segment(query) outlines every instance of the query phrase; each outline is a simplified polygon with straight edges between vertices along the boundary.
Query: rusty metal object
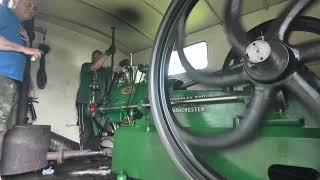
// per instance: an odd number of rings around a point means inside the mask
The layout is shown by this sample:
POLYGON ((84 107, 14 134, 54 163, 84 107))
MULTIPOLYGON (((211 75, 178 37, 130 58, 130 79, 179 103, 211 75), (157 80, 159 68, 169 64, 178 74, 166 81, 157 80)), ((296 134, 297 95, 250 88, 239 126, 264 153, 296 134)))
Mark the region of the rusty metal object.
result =
POLYGON ((3 142, 6 131, 1 131, 0 134, 0 162, 1 160, 1 156, 2 152, 3 142))
POLYGON ((49 160, 54 160, 61 164, 63 163, 63 160, 68 159, 82 157, 87 157, 102 156, 106 156, 107 154, 107 150, 95 151, 87 150, 65 151, 62 149, 58 152, 48 152, 46 156, 46 159, 49 160))
POLYGON ((1 155, 0 168, 0 175, 11 175, 20 174, 41 169, 48 165, 48 160, 55 160, 61 164, 66 159, 81 157, 106 156, 107 154, 107 149, 99 151, 81 150, 66 151, 66 149, 76 148, 76 143, 69 141, 73 143, 64 143, 63 142, 64 146, 56 146, 59 148, 58 152, 49 152, 50 139, 52 139, 52 134, 50 131, 50 126, 18 126, 6 132, 0 132, 0 151, 1 155))
POLYGON ((46 157, 49 147, 50 133, 50 126, 17 126, 7 132, 4 136, 3 146, 2 151, 0 165, 0 171, 1 175, 8 175, 19 174, 36 170, 38 170, 44 167, 48 164, 46 157))

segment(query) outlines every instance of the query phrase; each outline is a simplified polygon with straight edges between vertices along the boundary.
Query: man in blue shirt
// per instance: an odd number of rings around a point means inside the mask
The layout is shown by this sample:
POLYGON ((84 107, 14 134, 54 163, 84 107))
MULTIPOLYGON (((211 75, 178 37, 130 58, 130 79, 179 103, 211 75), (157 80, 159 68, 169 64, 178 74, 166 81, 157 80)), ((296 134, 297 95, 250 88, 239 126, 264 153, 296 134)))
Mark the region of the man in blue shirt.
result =
POLYGON ((12 127, 15 123, 15 118, 18 89, 18 83, 22 81, 26 62, 25 55, 29 55, 36 59, 40 59, 41 55, 41 51, 40 50, 28 47, 30 42, 27 34, 20 24, 22 22, 33 18, 38 8, 39 0, 11 0, 8 7, 4 6, 0 4, 0 131, 3 131, 12 127))

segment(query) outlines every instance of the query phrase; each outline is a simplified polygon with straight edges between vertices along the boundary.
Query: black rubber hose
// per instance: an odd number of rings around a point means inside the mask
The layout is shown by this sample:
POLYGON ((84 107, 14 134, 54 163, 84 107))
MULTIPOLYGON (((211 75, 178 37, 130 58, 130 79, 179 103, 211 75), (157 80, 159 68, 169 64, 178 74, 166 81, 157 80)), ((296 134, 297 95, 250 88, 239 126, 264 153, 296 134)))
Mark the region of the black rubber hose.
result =
POLYGON ((46 87, 47 83, 47 76, 45 68, 46 63, 45 60, 46 60, 45 57, 48 52, 49 54, 50 48, 48 45, 44 44, 40 44, 39 47, 39 51, 40 49, 43 53, 43 54, 40 60, 40 64, 37 74, 37 85, 39 89, 44 89, 46 87))

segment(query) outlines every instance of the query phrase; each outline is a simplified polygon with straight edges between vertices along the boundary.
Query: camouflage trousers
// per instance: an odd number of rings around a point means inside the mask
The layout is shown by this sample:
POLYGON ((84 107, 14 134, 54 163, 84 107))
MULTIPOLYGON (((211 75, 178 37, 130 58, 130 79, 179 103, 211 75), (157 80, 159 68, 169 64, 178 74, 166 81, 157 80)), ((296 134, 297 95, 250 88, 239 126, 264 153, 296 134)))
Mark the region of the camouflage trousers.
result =
POLYGON ((4 131, 11 128, 15 125, 16 121, 17 114, 18 96, 18 85, 14 80, 1 76, 0 77, 0 131, 4 131))

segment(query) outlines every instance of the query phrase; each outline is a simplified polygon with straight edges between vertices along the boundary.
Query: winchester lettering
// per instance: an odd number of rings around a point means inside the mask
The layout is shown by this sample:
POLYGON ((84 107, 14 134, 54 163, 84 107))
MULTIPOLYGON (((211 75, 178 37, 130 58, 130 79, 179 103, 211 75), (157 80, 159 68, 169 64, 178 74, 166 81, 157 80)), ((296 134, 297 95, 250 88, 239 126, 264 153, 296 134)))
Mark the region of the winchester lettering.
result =
POLYGON ((172 108, 173 112, 178 113, 188 113, 199 112, 203 112, 205 111, 205 107, 201 106, 189 106, 187 107, 174 107, 172 108))
MULTIPOLYGON (((173 107, 172 109, 174 113, 190 113, 205 112, 206 110, 204 106, 200 106, 196 104, 191 104, 187 105, 181 105, 177 107, 173 107)), ((174 101, 180 101, 196 99, 201 99, 206 98, 209 96, 207 95, 196 95, 192 96, 187 96, 177 97, 173 97, 169 100, 174 101)))

